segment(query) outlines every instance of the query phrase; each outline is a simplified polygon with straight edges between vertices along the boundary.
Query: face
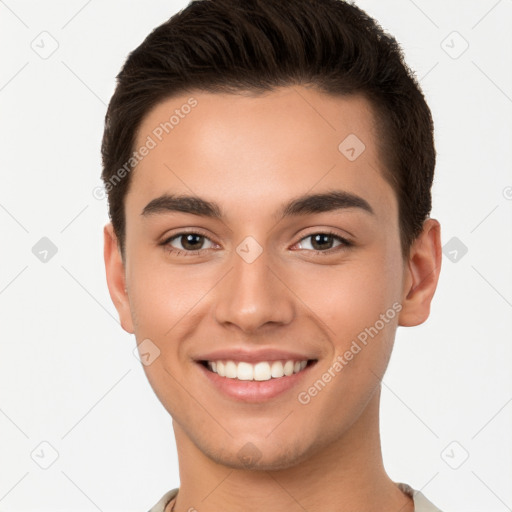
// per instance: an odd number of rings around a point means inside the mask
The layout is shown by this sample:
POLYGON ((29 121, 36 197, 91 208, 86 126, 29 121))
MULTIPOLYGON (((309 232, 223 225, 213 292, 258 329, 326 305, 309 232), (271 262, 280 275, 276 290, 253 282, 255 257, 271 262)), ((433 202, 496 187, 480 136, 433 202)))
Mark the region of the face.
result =
POLYGON ((370 106, 363 97, 335 98, 310 88, 286 87, 261 96, 197 93, 171 98, 152 109, 140 126, 135 147, 149 147, 133 172, 125 203, 126 227, 125 261, 114 263, 114 245, 109 245, 109 286, 125 329, 134 333, 146 358, 145 372, 158 398, 173 417, 175 429, 210 459, 232 467, 288 468, 337 440, 357 421, 376 392, 390 356, 396 328, 410 309, 405 300, 414 276, 401 254, 397 199, 385 178, 377 149, 378 138, 370 106))

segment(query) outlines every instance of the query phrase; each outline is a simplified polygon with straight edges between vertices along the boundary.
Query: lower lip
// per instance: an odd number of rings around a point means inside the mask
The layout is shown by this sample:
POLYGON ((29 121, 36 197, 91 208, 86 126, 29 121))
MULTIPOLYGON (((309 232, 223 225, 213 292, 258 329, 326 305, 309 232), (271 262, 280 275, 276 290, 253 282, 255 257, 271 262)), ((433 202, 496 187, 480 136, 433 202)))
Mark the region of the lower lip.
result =
POLYGON ((201 363, 197 363, 200 369, 213 385, 223 393, 234 399, 246 402, 263 402, 271 399, 289 390, 298 384, 309 371, 314 364, 311 363, 298 373, 278 378, 272 378, 266 381, 246 381, 230 378, 220 376, 216 373, 209 370, 201 363))

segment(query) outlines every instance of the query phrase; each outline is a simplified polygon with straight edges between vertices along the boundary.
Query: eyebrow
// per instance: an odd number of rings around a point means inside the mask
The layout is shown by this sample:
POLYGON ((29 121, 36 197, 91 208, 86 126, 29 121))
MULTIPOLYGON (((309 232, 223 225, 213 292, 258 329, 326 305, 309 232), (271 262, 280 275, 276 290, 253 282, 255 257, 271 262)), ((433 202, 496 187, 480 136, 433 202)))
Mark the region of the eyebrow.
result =
MULTIPOLYGON (((275 216, 275 220, 281 220, 288 217, 342 210, 350 208, 358 208, 370 214, 375 215, 374 210, 366 200, 356 194, 339 190, 335 190, 324 193, 302 195, 281 206, 275 216)), ((224 216, 221 207, 216 203, 197 196, 164 194, 152 200, 142 209, 141 216, 147 216, 172 212, 180 212, 222 220, 224 216)))

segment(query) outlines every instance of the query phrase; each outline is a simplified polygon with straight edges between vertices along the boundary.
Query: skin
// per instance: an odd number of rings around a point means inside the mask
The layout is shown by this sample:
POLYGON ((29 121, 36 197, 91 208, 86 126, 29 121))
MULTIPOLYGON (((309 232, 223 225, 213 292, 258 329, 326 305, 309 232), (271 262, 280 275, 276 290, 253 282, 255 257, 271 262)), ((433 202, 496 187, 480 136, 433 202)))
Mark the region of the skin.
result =
MULTIPOLYGON (((231 511, 413 511, 413 502, 388 477, 383 467, 379 430, 380 383, 390 359, 397 327, 419 325, 427 319, 439 276, 441 260, 440 224, 429 218, 406 259, 401 255, 397 197, 383 175, 371 105, 362 97, 333 97, 308 87, 284 87, 262 95, 215 94, 196 91, 160 102, 142 121, 135 146, 140 147, 156 127, 192 96, 199 103, 135 168, 125 202, 126 250, 123 260, 110 222, 104 229, 106 274, 109 290, 125 331, 136 334, 137 344, 148 338, 160 349, 160 355, 144 369, 157 396, 173 418, 180 468, 180 489, 174 510, 231 511), (228 398, 209 383, 193 359, 213 349, 234 347, 279 348, 309 355, 318 360, 298 386, 264 403, 247 403, 228 398), (324 192, 341 189, 366 199, 375 214, 354 207, 275 220, 281 205, 303 194, 324 192), (402 308, 306 406, 296 398, 326 372, 363 330, 374 324, 396 302, 402 308), (193 194, 219 204, 225 216, 222 220, 180 212, 140 215, 147 203, 163 194, 193 194), (159 243, 185 230, 208 237, 195 242, 201 253, 190 256, 170 253, 159 243), (365 143, 365 151, 354 161, 349 161, 337 147, 351 133, 365 143), (262 248, 261 256, 249 264, 235 250, 247 236, 252 236, 262 248), (353 242, 347 247, 334 237, 318 249, 311 236, 328 230, 353 242), (260 457, 249 470, 238 456, 251 442, 260 457)), ((186 251, 186 240, 179 237, 166 245, 186 251)))

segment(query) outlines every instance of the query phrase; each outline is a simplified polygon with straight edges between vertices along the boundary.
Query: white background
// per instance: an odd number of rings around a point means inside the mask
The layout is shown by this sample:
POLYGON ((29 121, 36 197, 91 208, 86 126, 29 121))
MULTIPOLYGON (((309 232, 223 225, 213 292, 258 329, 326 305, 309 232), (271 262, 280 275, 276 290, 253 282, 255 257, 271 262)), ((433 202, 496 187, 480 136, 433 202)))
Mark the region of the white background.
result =
MULTIPOLYGON (((179 485, 171 419, 156 398, 133 351, 136 339, 121 329, 106 286, 102 256, 102 227, 108 221, 106 201, 94 198, 91 191, 100 184, 100 144, 106 107, 114 89, 114 79, 128 53, 154 28, 187 4, 182 1, 67 0, 47 2, 8 0, 0 1, 0 41, 3 52, 0 70, 0 124, 1 156, 0 219, 2 247, 0 258, 0 511, 146 511, 168 490, 179 485), (58 252, 44 264, 31 251, 42 237, 50 238, 58 252), (56 51, 45 60, 34 50, 50 49, 58 43, 56 51), (51 464, 54 449, 59 458, 45 470, 39 466, 51 464)), ((511 284, 512 240, 512 64, 512 1, 366 0, 356 2, 402 43, 408 63, 417 73, 434 116, 438 157, 431 215, 441 221, 443 243, 465 244, 468 253, 444 256, 441 277, 429 320, 416 328, 400 328, 391 362, 383 382, 382 435, 384 462, 391 477, 419 489, 445 512, 512 511, 512 288, 511 284)))

